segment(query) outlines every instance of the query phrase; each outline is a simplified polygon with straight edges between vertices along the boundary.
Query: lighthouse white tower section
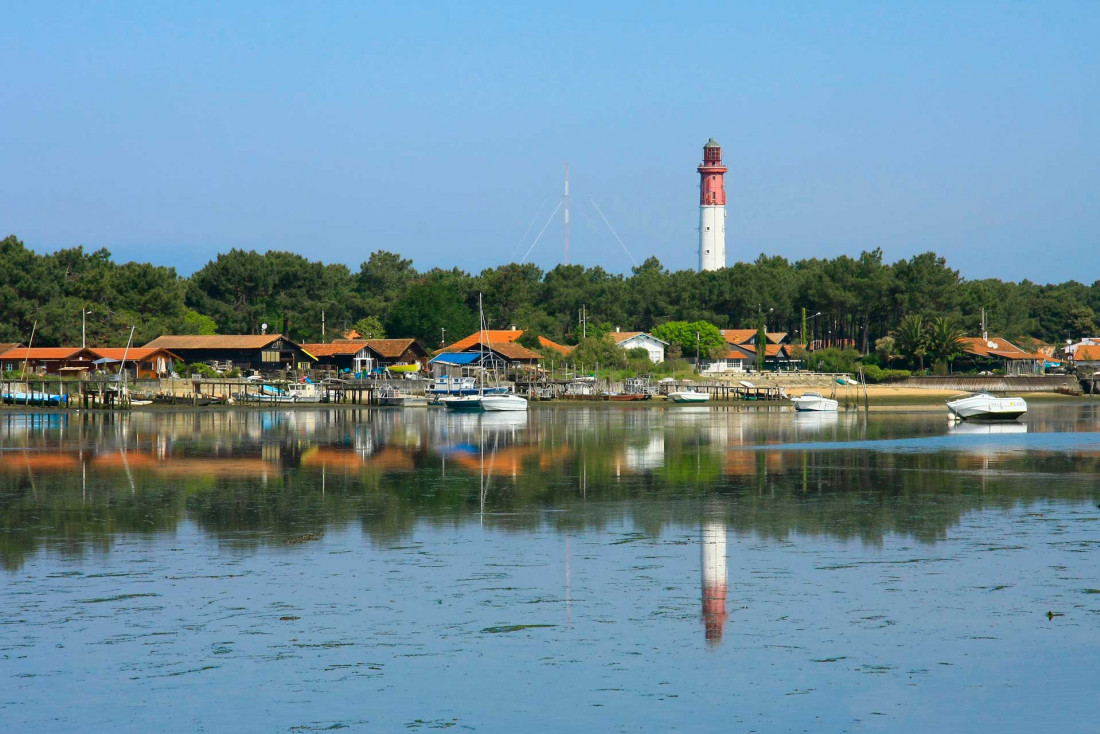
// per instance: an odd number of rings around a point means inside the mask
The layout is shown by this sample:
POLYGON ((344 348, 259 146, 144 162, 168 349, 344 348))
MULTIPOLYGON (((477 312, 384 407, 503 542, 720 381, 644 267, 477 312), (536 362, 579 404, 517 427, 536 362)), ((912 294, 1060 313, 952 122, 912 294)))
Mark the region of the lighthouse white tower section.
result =
POLYGON ((720 145, 712 137, 705 145, 703 151, 703 161, 697 169, 700 175, 700 218, 699 271, 717 270, 726 267, 725 238, 726 210, 726 195, 724 187, 724 175, 728 169, 722 164, 720 145))
POLYGON ((705 626, 705 638, 710 645, 717 645, 721 640, 725 623, 727 619, 726 602, 728 588, 726 547, 727 529, 724 522, 707 521, 703 523, 701 540, 702 556, 702 614, 705 626))

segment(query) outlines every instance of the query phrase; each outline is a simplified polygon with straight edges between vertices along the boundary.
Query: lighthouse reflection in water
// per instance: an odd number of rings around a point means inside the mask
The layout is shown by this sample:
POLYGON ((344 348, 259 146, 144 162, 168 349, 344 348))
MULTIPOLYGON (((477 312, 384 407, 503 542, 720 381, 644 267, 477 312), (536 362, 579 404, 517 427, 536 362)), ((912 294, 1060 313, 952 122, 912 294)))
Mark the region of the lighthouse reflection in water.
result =
POLYGON ((705 637, 709 645, 716 646, 721 642, 724 626, 727 618, 726 607, 727 585, 727 562, 726 549, 727 529, 725 523, 707 520, 702 527, 701 547, 702 559, 702 615, 705 627, 705 637))

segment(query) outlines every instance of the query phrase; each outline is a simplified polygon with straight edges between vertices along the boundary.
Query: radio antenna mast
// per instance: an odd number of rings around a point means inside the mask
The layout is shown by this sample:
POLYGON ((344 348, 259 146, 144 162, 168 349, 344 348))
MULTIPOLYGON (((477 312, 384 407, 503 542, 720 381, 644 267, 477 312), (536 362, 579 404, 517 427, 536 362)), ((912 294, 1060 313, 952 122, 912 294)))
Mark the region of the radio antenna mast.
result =
POLYGON ((566 161, 565 166, 564 199, 564 221, 565 243, 565 249, 564 264, 569 265, 570 234, 569 227, 570 223, 569 202, 569 165, 566 161))

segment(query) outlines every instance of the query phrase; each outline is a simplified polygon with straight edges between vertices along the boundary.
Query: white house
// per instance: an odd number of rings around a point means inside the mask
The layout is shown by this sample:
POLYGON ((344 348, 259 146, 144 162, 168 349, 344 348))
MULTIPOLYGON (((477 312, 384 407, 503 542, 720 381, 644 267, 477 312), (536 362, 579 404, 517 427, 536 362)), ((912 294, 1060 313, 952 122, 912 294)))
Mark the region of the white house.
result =
POLYGON ((646 350, 652 363, 664 362, 665 356, 665 349, 668 343, 655 337, 648 333, 636 331, 626 332, 621 331, 617 328, 615 332, 610 334, 613 341, 624 350, 629 350, 637 348, 642 348, 646 350))

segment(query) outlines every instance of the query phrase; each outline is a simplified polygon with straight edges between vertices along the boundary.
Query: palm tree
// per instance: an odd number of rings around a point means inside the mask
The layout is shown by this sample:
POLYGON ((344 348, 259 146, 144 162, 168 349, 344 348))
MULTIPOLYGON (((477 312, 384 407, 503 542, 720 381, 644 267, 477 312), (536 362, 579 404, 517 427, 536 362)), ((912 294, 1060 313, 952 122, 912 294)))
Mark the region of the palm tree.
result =
POLYGON ((965 333, 951 317, 937 317, 930 323, 927 339, 927 352, 932 356, 949 364, 958 356, 963 353, 963 340, 965 333))
POLYGON ((923 358, 928 349, 928 337, 922 317, 915 314, 911 314, 904 317, 899 324, 895 338, 896 347, 900 353, 907 356, 911 360, 917 360, 918 370, 923 370, 923 358))

